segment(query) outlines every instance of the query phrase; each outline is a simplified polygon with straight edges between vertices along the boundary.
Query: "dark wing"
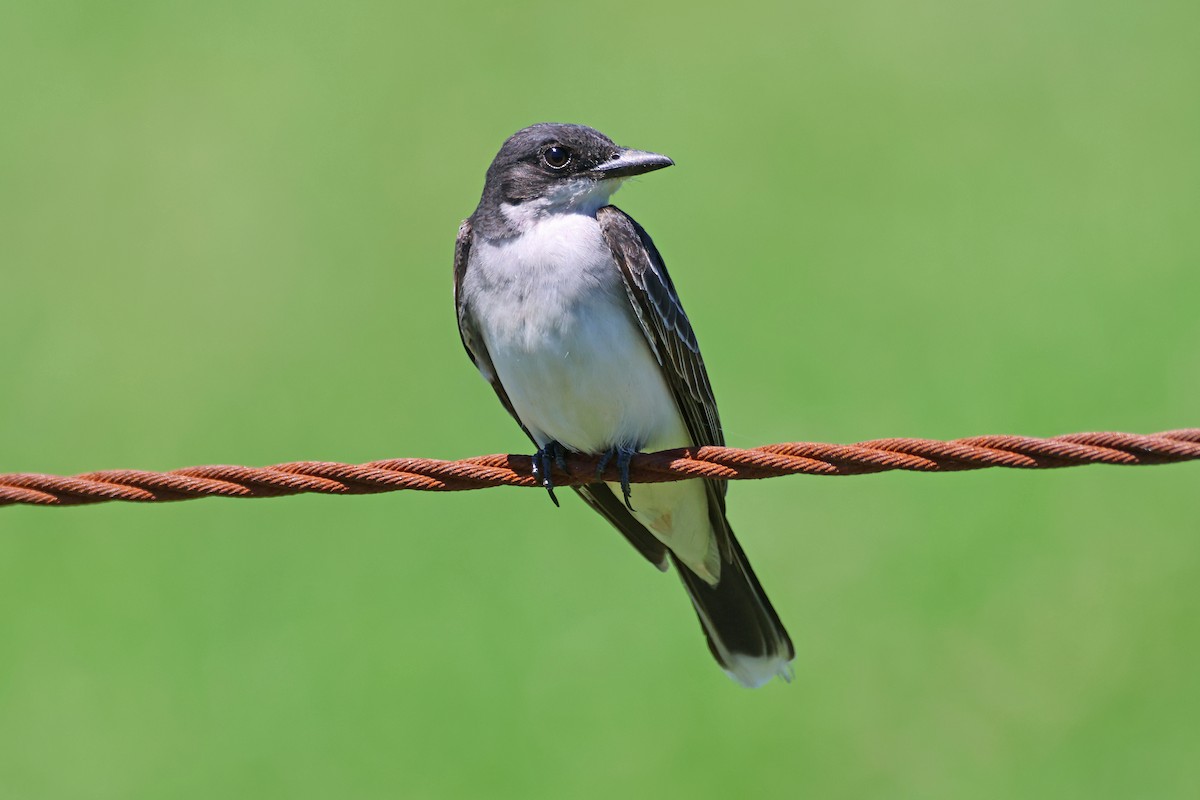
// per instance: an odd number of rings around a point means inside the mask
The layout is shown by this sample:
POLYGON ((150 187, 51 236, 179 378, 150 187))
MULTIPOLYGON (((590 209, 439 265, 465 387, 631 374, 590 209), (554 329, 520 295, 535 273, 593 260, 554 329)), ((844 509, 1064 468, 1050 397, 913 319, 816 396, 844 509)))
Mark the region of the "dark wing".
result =
MULTIPOLYGON (((488 380, 504 407, 533 441, 532 437, 519 418, 497 374, 485 344, 462 297, 461 287, 469 262, 472 233, 471 221, 467 219, 461 224, 456 243, 454 266, 454 289, 459 331, 465 350, 482 375, 488 380)), ((667 564, 666 547, 635 520, 622 503, 604 483, 573 487, 586 503, 613 524, 646 559, 664 571, 667 564)))
POLYGON ((613 205, 599 209, 597 216, 604 236, 622 273, 630 302, 650 346, 663 369, 695 445, 724 445, 724 438, 714 396, 694 332, 679 299, 663 260, 649 236, 639 224, 613 205))
MULTIPOLYGON (((695 335, 662 258, 650 237, 638 223, 615 206, 605 206, 598 211, 597 220, 621 272, 630 303, 651 349, 662 368, 694 444, 723 446, 725 442, 714 395, 695 335)), ((725 517, 726 482, 705 479, 710 506, 709 512, 722 554, 728 559, 732 557, 729 543, 732 535, 725 517)))
MULTIPOLYGON (((659 252, 643 228, 614 206, 608 206, 599 210, 597 219, 623 277, 630 303, 650 346, 663 369, 694 445, 725 445, 713 391, 693 331, 659 252)), ((774 659, 781 674, 786 674, 786 664, 794 655, 792 644, 734 536, 725 515, 725 481, 706 480, 709 519, 723 557, 721 579, 712 587, 673 557, 677 569, 691 597, 714 656, 744 685, 757 684, 763 676, 750 674, 732 653, 774 659)))
POLYGON ((460 336, 466 352, 482 375, 491 385, 502 404, 508 412, 529 435, 516 413, 508 396, 496 373, 494 366, 482 338, 477 329, 470 311, 462 297, 462 283, 468 267, 472 235, 471 221, 468 217, 460 226, 456 242, 454 264, 454 295, 460 336))

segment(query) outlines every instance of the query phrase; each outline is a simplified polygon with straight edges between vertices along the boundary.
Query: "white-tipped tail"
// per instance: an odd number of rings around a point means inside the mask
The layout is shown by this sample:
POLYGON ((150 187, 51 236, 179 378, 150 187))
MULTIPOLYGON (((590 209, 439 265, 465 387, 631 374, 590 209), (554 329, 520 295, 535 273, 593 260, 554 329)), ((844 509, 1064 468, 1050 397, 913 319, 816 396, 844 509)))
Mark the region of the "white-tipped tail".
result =
POLYGON ((710 651, 727 674, 744 687, 757 688, 777 676, 789 682, 793 676, 790 664, 794 658, 793 645, 726 522, 724 526, 729 546, 729 559, 723 561, 718 582, 711 586, 677 559, 673 560, 691 600, 708 641, 710 651))
POLYGON ((737 682, 747 688, 759 688, 778 676, 789 684, 794 677, 790 659, 785 660, 782 656, 755 657, 738 654, 731 654, 725 668, 726 673, 737 682))

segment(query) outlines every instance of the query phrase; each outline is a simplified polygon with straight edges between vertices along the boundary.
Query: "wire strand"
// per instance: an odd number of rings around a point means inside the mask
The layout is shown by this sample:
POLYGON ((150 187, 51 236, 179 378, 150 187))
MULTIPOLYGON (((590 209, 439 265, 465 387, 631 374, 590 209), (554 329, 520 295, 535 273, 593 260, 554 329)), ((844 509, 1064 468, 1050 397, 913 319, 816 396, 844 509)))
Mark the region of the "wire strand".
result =
MULTIPOLYGON (((988 468, 1043 469, 1098 464, 1131 466, 1173 463, 1200 459, 1200 429, 1183 429, 1148 435, 1113 432, 1078 433, 1046 438, 994 435, 945 441, 909 438, 880 439, 846 445, 805 442, 781 443, 746 449, 710 446, 682 448, 634 456, 629 476, 634 483, 674 481, 695 478, 730 480, 762 479, 797 474, 840 476, 890 471, 947 472, 988 468)), ((398 458, 355 465, 332 462, 296 462, 256 468, 243 466, 200 466, 161 472, 134 470, 108 470, 71 476, 24 473, 0 474, 0 505, 70 506, 114 501, 137 502, 165 502, 210 497, 262 498, 307 493, 346 495, 408 490, 431 491, 460 491, 504 486, 537 487, 530 456, 501 454, 450 461, 421 458, 398 458)), ((599 457, 574 454, 567 457, 567 471, 554 469, 556 487, 619 480, 614 465, 597 475, 599 457)))

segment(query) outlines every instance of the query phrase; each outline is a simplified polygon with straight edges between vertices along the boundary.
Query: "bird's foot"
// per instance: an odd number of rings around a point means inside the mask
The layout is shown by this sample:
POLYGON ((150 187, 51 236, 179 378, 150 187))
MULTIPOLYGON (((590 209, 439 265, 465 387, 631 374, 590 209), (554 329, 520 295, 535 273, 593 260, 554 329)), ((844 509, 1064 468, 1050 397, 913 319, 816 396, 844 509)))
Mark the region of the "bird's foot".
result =
POLYGON ((634 510, 630 502, 631 493, 630 484, 630 465, 632 457, 638 452, 633 447, 615 446, 604 453, 597 465, 596 478, 601 477, 614 456, 616 457, 621 488, 625 505, 632 512, 634 510))
POLYGON ((552 441, 539 448, 533 458, 533 474, 548 492, 550 498, 557 508, 559 502, 555 496, 552 469, 555 466, 567 473, 566 450, 558 441, 552 441))

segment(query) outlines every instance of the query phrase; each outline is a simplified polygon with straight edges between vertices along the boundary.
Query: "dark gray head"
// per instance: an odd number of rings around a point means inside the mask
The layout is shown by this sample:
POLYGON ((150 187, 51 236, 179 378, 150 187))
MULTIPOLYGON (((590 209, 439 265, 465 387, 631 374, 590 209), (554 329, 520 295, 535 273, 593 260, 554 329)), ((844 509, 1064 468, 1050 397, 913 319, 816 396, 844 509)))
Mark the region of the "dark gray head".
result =
POLYGON ((582 125, 554 123, 541 123, 519 130, 506 141, 489 167, 480 203, 473 216, 476 226, 489 235, 500 235, 503 231, 514 232, 543 214, 570 212, 594 213, 620 185, 623 179, 673 165, 673 160, 663 155, 620 147, 599 131, 582 125))

